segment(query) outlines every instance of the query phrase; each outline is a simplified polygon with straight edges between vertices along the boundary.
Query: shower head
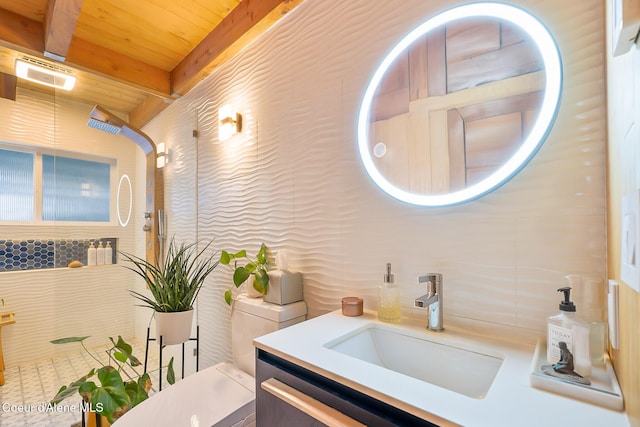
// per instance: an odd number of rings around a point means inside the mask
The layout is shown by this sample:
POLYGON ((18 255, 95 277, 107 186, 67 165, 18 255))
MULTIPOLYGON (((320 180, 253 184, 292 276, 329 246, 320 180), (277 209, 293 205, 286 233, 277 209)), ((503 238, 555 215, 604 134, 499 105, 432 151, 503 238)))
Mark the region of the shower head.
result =
POLYGON ((155 165, 156 146, 150 138, 144 133, 116 115, 97 105, 91 110, 88 125, 89 126, 115 135, 120 134, 125 137, 130 139, 142 148, 146 155, 153 154, 155 165))
POLYGON ((89 114, 88 126, 114 134, 119 134, 132 141, 144 151, 146 163, 146 181, 145 212, 151 213, 158 212, 158 218, 153 214, 149 220, 148 232, 146 239, 146 260, 155 265, 160 255, 158 250, 161 249, 165 231, 164 224, 160 226, 160 217, 164 218, 164 196, 163 191, 164 187, 162 170, 156 167, 157 148, 155 143, 144 133, 123 119, 96 104, 89 114), (159 232, 162 232, 162 239, 159 239, 159 232), (154 226, 157 221, 158 226, 154 226))
POLYGON ((115 135, 119 134, 123 128, 121 126, 102 121, 92 117, 90 117, 87 126, 104 131, 109 133, 115 135))

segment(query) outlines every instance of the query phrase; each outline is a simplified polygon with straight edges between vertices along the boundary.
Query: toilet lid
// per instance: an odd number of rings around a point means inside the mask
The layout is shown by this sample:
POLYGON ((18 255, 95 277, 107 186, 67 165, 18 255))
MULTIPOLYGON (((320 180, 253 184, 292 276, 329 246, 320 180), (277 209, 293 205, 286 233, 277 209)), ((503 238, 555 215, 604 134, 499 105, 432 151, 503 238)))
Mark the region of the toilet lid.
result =
POLYGON ((261 298, 252 298, 245 295, 247 294, 239 294, 235 300, 233 309, 241 311, 269 320, 279 323, 288 321, 306 315, 307 311, 306 302, 300 301, 285 305, 279 305, 266 302, 261 298))
POLYGON ((117 421, 117 427, 162 426, 172 427, 179 426, 213 426, 224 420, 226 425, 231 425, 246 418, 255 413, 255 387, 254 378, 231 365, 226 363, 221 363, 191 375, 162 390, 129 411, 117 421))

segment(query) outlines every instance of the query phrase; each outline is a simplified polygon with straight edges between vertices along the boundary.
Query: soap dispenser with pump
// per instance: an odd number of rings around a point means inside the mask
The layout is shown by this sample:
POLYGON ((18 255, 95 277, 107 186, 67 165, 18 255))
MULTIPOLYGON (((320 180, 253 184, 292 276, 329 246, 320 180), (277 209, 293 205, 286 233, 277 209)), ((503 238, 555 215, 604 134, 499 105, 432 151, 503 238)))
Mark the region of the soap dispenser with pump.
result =
POLYGON ((89 266, 93 266, 97 264, 97 257, 96 248, 93 241, 91 241, 89 247, 87 251, 87 265, 89 266))
POLYGON ((549 364, 557 363, 560 359, 560 351, 559 342, 565 342, 569 351, 573 356, 574 367, 576 372, 584 377, 591 375, 591 366, 589 346, 589 325, 580 318, 576 316, 576 307, 570 299, 571 287, 558 288, 558 292, 563 292, 564 297, 559 306, 560 312, 556 315, 548 317, 547 353, 547 360, 549 364))
POLYGON ((105 263, 105 257, 104 246, 102 245, 102 241, 99 241, 98 247, 96 249, 96 265, 104 265, 105 263))
POLYGON ((104 250, 104 264, 112 264, 113 262, 113 249, 109 241, 107 241, 104 250))
POLYGON ((386 267, 387 271, 384 277, 383 283, 378 288, 379 295, 378 304, 378 319, 385 322, 398 322, 401 318, 400 291, 398 285, 394 281, 394 277, 391 273, 391 264, 387 262, 386 267))

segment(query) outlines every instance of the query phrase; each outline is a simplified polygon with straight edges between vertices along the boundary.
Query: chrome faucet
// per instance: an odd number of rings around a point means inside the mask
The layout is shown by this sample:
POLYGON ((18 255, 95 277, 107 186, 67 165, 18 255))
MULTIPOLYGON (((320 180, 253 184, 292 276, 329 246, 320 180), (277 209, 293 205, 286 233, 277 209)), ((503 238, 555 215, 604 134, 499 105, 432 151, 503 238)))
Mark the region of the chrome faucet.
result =
POLYGON ((418 283, 428 283, 428 293, 414 300, 414 307, 422 309, 427 309, 427 316, 428 318, 427 329, 433 331, 443 331, 443 305, 442 274, 436 273, 431 273, 417 278, 418 283))

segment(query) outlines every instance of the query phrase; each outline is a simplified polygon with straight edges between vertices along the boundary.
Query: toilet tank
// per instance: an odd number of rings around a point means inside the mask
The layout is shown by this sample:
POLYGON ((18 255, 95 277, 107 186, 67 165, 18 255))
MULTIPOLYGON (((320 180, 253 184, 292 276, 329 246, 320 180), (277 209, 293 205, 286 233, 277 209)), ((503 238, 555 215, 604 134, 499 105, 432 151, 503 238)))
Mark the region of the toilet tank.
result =
POLYGON ((284 305, 278 305, 264 302, 262 298, 251 298, 241 293, 233 304, 231 318, 231 330, 233 361, 234 366, 255 377, 255 350, 253 344, 253 339, 305 320, 307 312, 306 304, 302 301, 284 305))

